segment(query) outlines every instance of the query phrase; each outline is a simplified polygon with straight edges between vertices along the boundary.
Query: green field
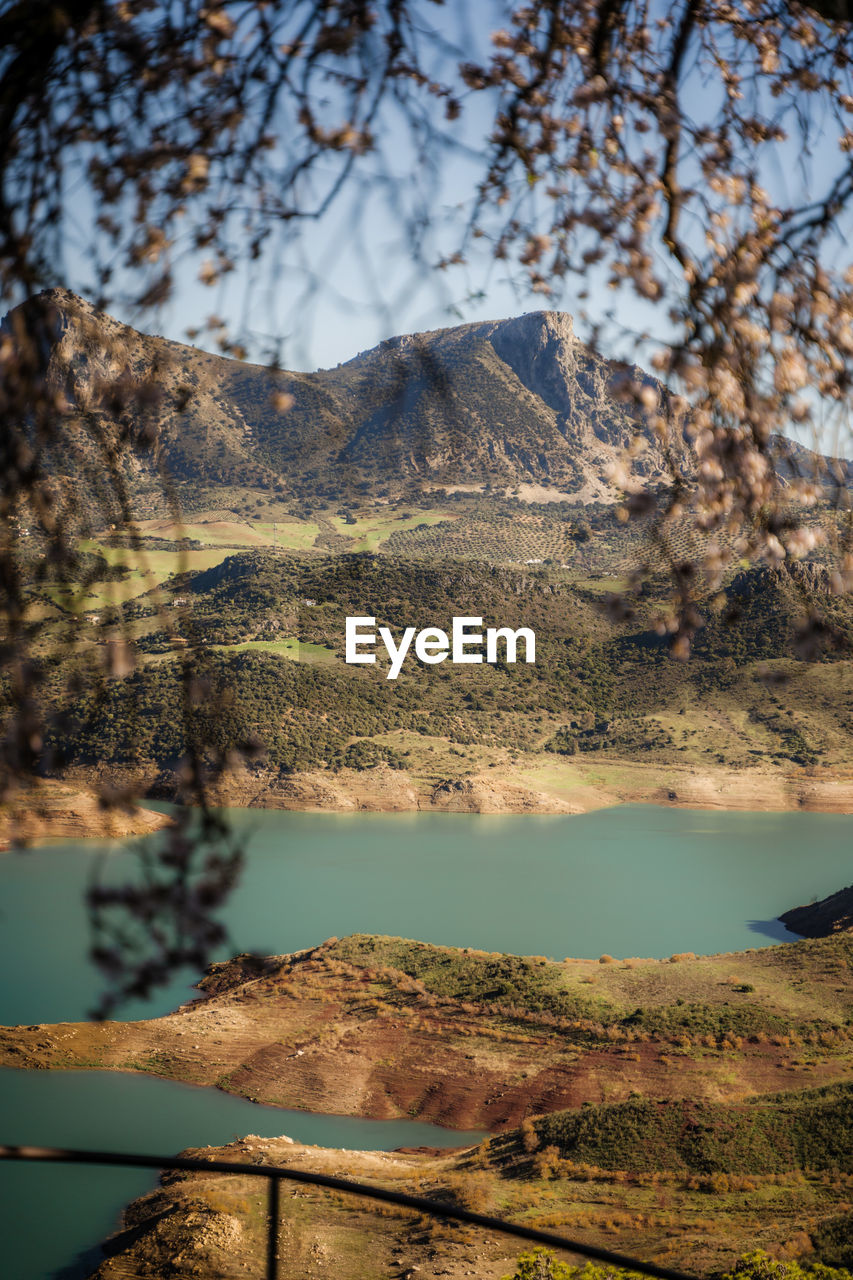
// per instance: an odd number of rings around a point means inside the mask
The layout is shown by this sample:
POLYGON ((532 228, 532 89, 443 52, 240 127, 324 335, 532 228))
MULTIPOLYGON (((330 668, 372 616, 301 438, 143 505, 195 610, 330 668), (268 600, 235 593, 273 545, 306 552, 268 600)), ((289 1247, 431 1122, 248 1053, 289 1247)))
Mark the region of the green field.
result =
POLYGON ((458 518, 452 513, 435 509, 427 511, 418 511, 414 514, 401 517, 373 514, 356 518, 355 523, 348 523, 344 517, 334 515, 331 520, 336 532, 342 536, 353 539, 352 552, 375 551, 395 533, 407 533, 423 525, 431 527, 444 521, 458 518))
POLYGON ((259 536, 257 541, 263 540, 267 545, 292 550, 308 550, 312 548, 320 530, 318 524, 311 522, 300 522, 295 520, 273 522, 269 521, 252 522, 251 530, 259 536))
POLYGON ((295 661, 315 663, 328 663, 337 661, 337 655, 330 649, 319 644, 306 642, 293 638, 282 640, 252 640, 233 645, 217 645, 213 648, 226 653, 266 653, 275 654, 295 661))
POLYGON ((161 538, 171 540, 191 539, 209 545, 223 545, 260 546, 266 544, 267 539, 256 533, 248 522, 238 519, 227 519, 199 520, 192 523, 156 519, 140 521, 137 528, 143 537, 161 538))
POLYGON ((296 550, 311 549, 319 531, 317 523, 301 521, 293 516, 283 520, 215 519, 197 519, 192 523, 152 520, 139 522, 139 531, 143 536, 173 540, 188 539, 200 542, 206 546, 241 547, 280 547, 296 550))
POLYGON ((124 565, 129 571, 123 579, 96 583, 86 592, 71 594, 58 587, 49 589, 47 593, 54 602, 74 611, 79 611, 126 603, 157 587, 176 574, 186 572, 199 572, 221 563, 230 552, 225 548, 204 550, 164 551, 110 546, 95 540, 87 540, 81 544, 81 550, 99 553, 109 565, 124 565))

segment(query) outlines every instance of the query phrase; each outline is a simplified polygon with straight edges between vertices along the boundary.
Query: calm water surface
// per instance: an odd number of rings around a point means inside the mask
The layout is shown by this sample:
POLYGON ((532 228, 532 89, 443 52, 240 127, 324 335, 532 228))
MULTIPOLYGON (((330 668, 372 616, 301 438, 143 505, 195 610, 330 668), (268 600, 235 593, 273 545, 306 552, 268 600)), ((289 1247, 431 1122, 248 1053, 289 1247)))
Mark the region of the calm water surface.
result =
MULTIPOLYGON (((486 817, 474 815, 317 815, 235 810, 228 816, 247 844, 245 873, 224 914, 230 937, 222 956, 245 950, 279 954, 353 932, 387 933, 443 944, 549 956, 647 955, 738 950, 792 938, 774 918, 788 907, 825 895, 853 881, 853 818, 839 815, 711 813, 633 806, 573 817, 486 817)), ((222 1094, 136 1076, 8 1071, 0 1073, 0 1141, 87 1145, 173 1153, 186 1146, 221 1143, 240 1133, 286 1134, 327 1146, 376 1147, 460 1141, 460 1136, 430 1127, 350 1120, 265 1109, 222 1094)), ((120 880, 133 873, 136 843, 68 842, 0 858, 0 1023, 83 1019, 92 1006, 99 979, 87 960, 87 931, 83 894, 94 869, 120 880)), ((11 1272, 17 1280, 47 1280, 115 1227, 120 1206, 153 1183, 144 1172, 0 1167, 0 1232, 19 1250, 11 1272), (54 1229, 45 1233, 37 1199, 49 1195, 54 1229)), ((157 1016, 188 997, 197 974, 186 972, 149 1003, 127 1007, 122 1016, 157 1016)))
MULTIPOLYGON (((383 1151, 400 1146, 456 1146, 479 1141, 481 1133, 457 1132, 414 1121, 377 1121, 303 1113, 262 1106, 219 1092, 138 1075, 90 1071, 52 1072, 6 1070, 1 1073, 3 1142, 170 1155, 184 1148, 222 1144, 249 1133, 267 1137, 287 1135, 307 1144, 383 1151)), ((0 1164, 0 1213, 3 1275, 15 1280, 42 1280, 58 1274, 66 1280, 90 1274, 100 1257, 98 1242, 115 1229, 123 1206, 155 1185, 156 1177, 147 1170, 0 1164)))
MULTIPOLYGON (((471 815, 327 815, 231 810, 232 826, 247 839, 247 866, 225 913, 231 939, 222 956, 244 950, 278 954, 358 931, 384 933, 438 943, 555 957, 613 955, 665 956, 677 951, 718 952, 765 945, 791 937, 774 918, 783 910, 836 890, 853 879, 853 818, 844 815, 712 813, 634 806, 569 817, 499 817, 471 815)), ((103 842, 72 842, 0 857, 0 1023, 83 1019, 91 1007, 98 980, 86 957, 87 937, 83 892, 99 859, 117 879, 132 872, 134 842, 113 847, 103 842)), ((125 1016, 154 1016, 186 999, 195 974, 187 973, 149 1004, 129 1006, 125 1016)))

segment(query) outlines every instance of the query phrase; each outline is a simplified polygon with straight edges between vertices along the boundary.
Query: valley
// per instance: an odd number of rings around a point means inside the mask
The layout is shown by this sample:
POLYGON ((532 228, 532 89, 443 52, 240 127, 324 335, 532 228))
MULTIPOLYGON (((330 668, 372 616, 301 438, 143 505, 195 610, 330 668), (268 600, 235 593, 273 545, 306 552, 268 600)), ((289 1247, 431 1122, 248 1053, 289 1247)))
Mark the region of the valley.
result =
MULTIPOLYGON (((786 498, 773 519, 804 524, 803 557, 754 564, 740 529, 699 527, 690 506, 698 468, 692 433, 669 389, 639 368, 608 360, 576 339, 570 316, 551 311, 395 338, 336 367, 311 373, 262 368, 134 331, 60 289, 37 300, 46 334, 45 384, 63 407, 64 433, 43 458, 75 556, 59 557, 46 525, 24 509, 13 520, 21 606, 3 641, 26 640, 37 784, 0 802, 0 841, 27 844, 58 896, 33 932, 34 878, 12 852, 2 866, 16 909, 7 964, 31 966, 0 1039, 0 1066, 90 1083, 90 1077, 204 1090, 323 1121, 426 1121, 466 1135, 458 1148, 367 1152, 214 1131, 207 1153, 259 1164, 274 1159, 406 1187, 717 1277, 756 1247, 776 1260, 851 1266, 851 937, 847 897, 798 910, 811 939, 785 942, 778 915, 849 880, 843 824, 853 812, 853 607, 843 572, 852 467, 776 437, 770 453, 786 498), (184 813, 189 761, 236 842, 262 846, 225 911, 220 960, 204 973, 167 975, 168 1001, 116 1021, 90 1022, 92 971, 86 956, 88 857, 67 838, 94 835, 105 878, 152 865, 155 832, 184 813), (367 615, 396 636, 476 615, 488 627, 535 630, 536 663, 430 664, 410 656, 392 681, 383 648, 372 667, 345 661, 346 618, 367 615), (121 367, 135 407, 118 416, 105 388, 121 367), (690 606, 690 654, 670 646, 679 615, 690 606), (652 955, 625 955, 639 935, 652 955), (121 459, 107 484, 102 457, 121 459)), ((288 1192, 279 1243, 287 1277, 506 1277, 515 1265, 505 1241, 304 1191, 288 1192)), ((100 1280, 136 1275, 250 1275, 263 1261, 263 1209, 253 1183, 205 1175, 166 1177, 127 1208, 123 1229, 87 1269, 100 1280)), ((2 686, 10 724, 16 685, 2 686)), ((22 310, 2 322, 13 336, 22 310)))

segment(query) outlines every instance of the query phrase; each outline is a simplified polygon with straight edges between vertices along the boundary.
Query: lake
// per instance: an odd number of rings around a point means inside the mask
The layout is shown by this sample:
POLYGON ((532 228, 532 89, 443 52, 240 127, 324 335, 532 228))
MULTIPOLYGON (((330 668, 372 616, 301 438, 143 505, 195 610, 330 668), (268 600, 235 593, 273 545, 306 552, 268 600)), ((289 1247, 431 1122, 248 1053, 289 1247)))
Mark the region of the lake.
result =
MULTIPOLYGON (((737 950, 792 938, 774 917, 786 909, 838 889, 853 880, 853 816, 809 813, 765 814, 690 811, 628 805, 580 816, 344 815, 235 810, 228 815, 247 848, 245 873, 224 914, 231 938, 221 956, 245 950, 280 954, 354 932, 384 933, 437 943, 555 957, 646 956, 737 950)), ((139 843, 66 842, 0 858, 0 971, 7 977, 0 991, 0 1023, 11 1024, 86 1018, 99 980, 87 957, 87 923, 82 895, 99 860, 116 880, 132 873, 139 843)), ((129 1005, 122 1016, 152 1016, 170 1010, 192 994, 190 984, 199 975, 187 972, 149 1003, 129 1005)))
MULTIPOLYGON (((246 846, 245 874, 223 913, 230 939, 221 956, 248 950, 278 954, 356 931, 394 934, 442 944, 551 956, 663 956, 682 951, 731 951, 792 938, 775 919, 781 911, 833 891, 853 880, 853 818, 844 815, 723 813, 631 806, 579 816, 343 815, 234 810, 228 816, 246 846)), ((318 1144, 361 1147, 458 1143, 465 1137, 427 1126, 399 1125, 276 1111, 221 1094, 137 1076, 6 1071, 0 1078, 0 1141, 88 1145, 171 1154, 185 1146, 221 1143, 242 1132, 289 1135, 318 1144)), ((132 874, 140 842, 60 842, 0 859, 0 973, 0 1023, 83 1019, 93 1004, 99 978, 87 959, 87 925, 83 895, 95 867, 116 881, 132 874)), ((145 1171, 0 1167, 4 1239, 20 1243, 15 1280, 46 1280, 113 1229, 121 1205, 153 1184, 145 1171), (38 1197, 46 1193, 59 1216, 50 1234, 39 1227, 38 1197)), ((186 972, 148 1003, 128 1006, 121 1016, 156 1016, 191 996, 195 974, 186 972)))
MULTIPOLYGON (((257 1105, 221 1092, 138 1075, 91 1071, 56 1072, 5 1070, 0 1073, 2 1142, 171 1155, 184 1148, 222 1144, 249 1133, 267 1137, 286 1135, 308 1144, 366 1150, 386 1150, 401 1146, 457 1146, 480 1141, 481 1133, 456 1132, 412 1120, 378 1121, 295 1112, 257 1105)), ((59 1274, 66 1280, 88 1275, 101 1257, 98 1243, 115 1229, 123 1206, 155 1185, 156 1177, 149 1170, 0 1163, 0 1217, 5 1275, 20 1280, 43 1280, 59 1274)))

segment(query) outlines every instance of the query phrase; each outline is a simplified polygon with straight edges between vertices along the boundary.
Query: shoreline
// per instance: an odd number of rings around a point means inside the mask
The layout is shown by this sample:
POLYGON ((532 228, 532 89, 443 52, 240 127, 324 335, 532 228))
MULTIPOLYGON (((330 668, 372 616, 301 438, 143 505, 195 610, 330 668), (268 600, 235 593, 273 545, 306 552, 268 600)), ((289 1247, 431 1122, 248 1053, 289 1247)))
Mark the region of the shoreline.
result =
POLYGON ((691 809, 767 812, 816 812, 853 814, 853 772, 822 771, 715 768, 598 758, 580 763, 535 757, 513 766, 506 765, 454 778, 438 779, 380 765, 369 770, 307 771, 283 775, 261 770, 240 769, 224 779, 214 791, 215 802, 225 806, 317 812, 431 812, 498 814, 582 814, 625 804, 645 804, 691 809))
POLYGON ((130 802, 105 807, 94 785, 49 778, 32 780, 8 798, 0 807, 0 852, 57 839, 121 839, 153 833, 170 825, 171 819, 168 815, 130 802))
MULTIPOLYGON (((223 807, 318 813, 464 813, 488 815, 574 816, 632 803, 703 811, 853 813, 853 771, 830 769, 739 769, 729 766, 708 767, 599 757, 583 761, 534 756, 515 764, 501 763, 476 773, 444 778, 378 765, 360 772, 353 769, 298 771, 289 774, 262 766, 239 766, 210 788, 211 803, 223 807)), ((69 771, 60 779, 41 779, 0 808, 0 849, 58 838, 125 838, 154 832, 170 824, 168 815, 145 807, 145 799, 172 801, 178 785, 174 777, 111 767, 105 771, 84 767, 69 771), (139 795, 140 806, 103 809, 96 790, 106 781, 115 790, 139 795)))

